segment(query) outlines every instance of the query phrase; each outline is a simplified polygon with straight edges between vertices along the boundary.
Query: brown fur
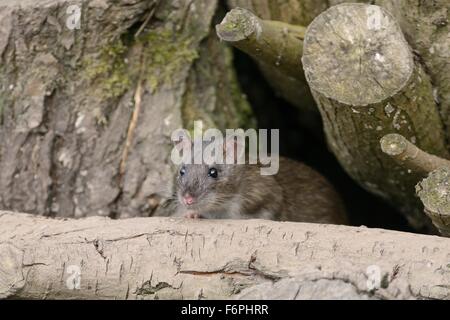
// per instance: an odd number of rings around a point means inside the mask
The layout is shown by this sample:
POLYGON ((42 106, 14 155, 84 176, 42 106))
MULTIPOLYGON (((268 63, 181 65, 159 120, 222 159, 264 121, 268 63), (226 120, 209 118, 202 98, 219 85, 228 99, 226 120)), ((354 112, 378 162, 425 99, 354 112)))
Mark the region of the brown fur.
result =
POLYGON ((288 221, 343 224, 347 221, 345 215, 342 202, 332 186, 323 176, 304 164, 285 158, 280 158, 279 172, 272 176, 266 176, 260 175, 260 165, 213 165, 219 172, 218 179, 213 179, 207 175, 209 168, 206 164, 185 166, 186 172, 184 176, 177 176, 177 198, 179 202, 178 209, 175 215, 193 216, 204 218, 223 218, 240 219, 257 218, 288 221), (186 192, 195 197, 197 201, 194 206, 185 206, 180 199, 186 192))

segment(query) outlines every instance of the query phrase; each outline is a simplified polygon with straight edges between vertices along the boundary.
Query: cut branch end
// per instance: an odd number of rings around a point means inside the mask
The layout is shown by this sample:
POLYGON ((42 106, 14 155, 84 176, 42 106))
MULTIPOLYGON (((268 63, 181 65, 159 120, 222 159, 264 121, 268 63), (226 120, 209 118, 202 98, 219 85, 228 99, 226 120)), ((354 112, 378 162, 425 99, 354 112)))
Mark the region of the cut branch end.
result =
POLYGON ((438 229, 442 235, 450 237, 450 168, 446 167, 442 167, 430 173, 429 176, 417 184, 416 188, 416 192, 424 205, 426 214, 431 219, 433 223, 438 229))
POLYGON ((408 141, 402 136, 398 134, 389 134, 385 136, 384 136, 380 141, 382 151, 387 154, 391 156, 399 156, 403 154, 406 150, 408 141))
POLYGON ((216 32, 220 39, 229 42, 234 42, 241 41, 248 38, 252 34, 261 29, 260 23, 258 18, 252 13, 248 10, 241 8, 235 8, 226 14, 225 18, 223 20, 220 24, 216 25, 216 32))
POLYGON ((216 26, 216 33, 220 39, 229 43, 240 50, 248 54, 254 58, 259 62, 274 68, 283 75, 304 81, 304 75, 301 62, 304 35, 305 31, 304 27, 289 24, 277 21, 263 20, 259 18, 250 11, 242 8, 235 8, 227 13, 222 22, 216 26))
POLYGON ((380 141, 381 148, 384 153, 390 156, 402 166, 415 172, 427 174, 441 167, 446 167, 450 168, 450 162, 449 160, 432 155, 422 150, 410 142, 404 137, 398 134, 389 134, 381 138, 380 141))

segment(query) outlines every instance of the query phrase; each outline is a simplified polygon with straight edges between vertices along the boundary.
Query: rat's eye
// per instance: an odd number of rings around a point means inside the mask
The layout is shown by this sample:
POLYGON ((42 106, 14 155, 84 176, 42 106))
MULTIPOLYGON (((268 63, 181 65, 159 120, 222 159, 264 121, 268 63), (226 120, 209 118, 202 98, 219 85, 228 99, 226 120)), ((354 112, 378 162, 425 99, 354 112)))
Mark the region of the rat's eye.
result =
POLYGON ((180 176, 182 176, 186 173, 186 169, 183 167, 181 168, 179 174, 180 172, 180 176))
POLYGON ((208 176, 213 178, 217 178, 218 174, 218 172, 216 168, 210 168, 208 172, 208 176))

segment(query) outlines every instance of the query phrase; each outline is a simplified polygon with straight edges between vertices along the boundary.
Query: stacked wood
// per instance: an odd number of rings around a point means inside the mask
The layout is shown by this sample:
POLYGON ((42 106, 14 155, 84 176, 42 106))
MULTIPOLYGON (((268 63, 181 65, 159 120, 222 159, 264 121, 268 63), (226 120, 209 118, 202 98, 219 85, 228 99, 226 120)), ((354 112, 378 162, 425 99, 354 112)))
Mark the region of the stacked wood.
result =
MULTIPOLYGON (((394 133, 404 136, 419 148, 438 157, 448 158, 445 106, 437 98, 435 80, 442 74, 437 65, 446 70, 441 62, 421 64, 407 41, 412 35, 405 37, 401 27, 405 28, 405 23, 399 24, 393 14, 379 6, 357 3, 336 5, 325 11, 319 0, 314 8, 321 12, 309 25, 304 36, 288 37, 294 34, 303 34, 303 23, 309 23, 308 19, 297 12, 301 5, 294 1, 284 3, 292 15, 278 15, 275 7, 270 6, 268 1, 231 1, 232 6, 241 5, 259 14, 261 18, 252 16, 250 20, 257 26, 257 33, 245 34, 245 41, 222 37, 222 29, 227 25, 227 16, 218 28, 219 37, 253 56, 258 61, 272 65, 277 53, 282 58, 277 70, 287 78, 294 78, 303 83, 296 83, 297 92, 304 92, 305 80, 297 74, 303 72, 320 113, 329 147, 348 174, 365 189, 384 198, 399 209, 418 230, 428 226, 428 220, 423 213, 423 208, 414 191, 416 183, 426 174, 411 168, 406 169, 400 164, 382 152, 379 141, 385 135, 394 133), (273 26, 280 26, 278 33, 284 31, 288 36, 281 38, 289 44, 269 40, 273 26), (283 23, 260 18, 281 19, 283 23), (436 72, 429 72, 432 63, 436 72), (302 30, 296 33, 290 30, 302 30)), ((440 33, 447 26, 442 22, 439 29, 425 28, 423 32, 436 31, 432 46, 446 46, 447 40, 442 38, 440 33)), ((240 16, 251 16, 247 10, 236 8, 229 12, 228 18, 236 22, 240 16)), ((399 10, 407 6, 407 0, 400 5, 393 6, 399 10)), ((424 49, 427 45, 417 41, 415 45, 424 49)), ((445 95, 446 81, 441 84, 445 88, 438 91, 445 95)), ((441 17, 446 12, 443 8, 437 15, 441 17)), ((419 16, 431 15, 431 9, 419 16)), ((426 56, 425 60, 441 61, 426 56)), ((406 12, 417 10, 414 6, 406 12)), ((235 30, 242 25, 235 23, 235 30)), ((311 3, 307 1, 301 4, 305 6, 311 3)), ((284 86, 283 82, 277 81, 278 85, 284 86)), ((387 0, 383 5, 388 8, 387 0)))
POLYGON ((343 4, 331 8, 317 17, 308 28, 304 42, 303 61, 305 73, 323 119, 325 132, 330 148, 349 175, 362 186, 371 192, 379 195, 392 203, 403 212, 413 226, 420 229, 426 222, 421 203, 415 195, 414 187, 421 177, 420 172, 407 170, 385 155, 380 148, 379 141, 385 134, 398 133, 412 141, 423 150, 438 156, 448 157, 442 120, 433 95, 433 89, 430 78, 420 64, 415 60, 412 52, 398 24, 390 13, 380 7, 361 4, 343 4))

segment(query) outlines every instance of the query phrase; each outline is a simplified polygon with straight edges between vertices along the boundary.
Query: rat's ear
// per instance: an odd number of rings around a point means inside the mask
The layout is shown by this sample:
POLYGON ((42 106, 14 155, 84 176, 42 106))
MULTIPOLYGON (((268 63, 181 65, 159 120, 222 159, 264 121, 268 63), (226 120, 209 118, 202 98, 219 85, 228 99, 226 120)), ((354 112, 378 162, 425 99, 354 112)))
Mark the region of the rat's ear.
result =
POLYGON ((239 137, 233 136, 228 137, 228 135, 225 140, 224 139, 223 150, 227 165, 228 164, 241 164, 245 162, 245 158, 243 158, 244 153, 245 149, 244 150, 244 145, 239 137))

